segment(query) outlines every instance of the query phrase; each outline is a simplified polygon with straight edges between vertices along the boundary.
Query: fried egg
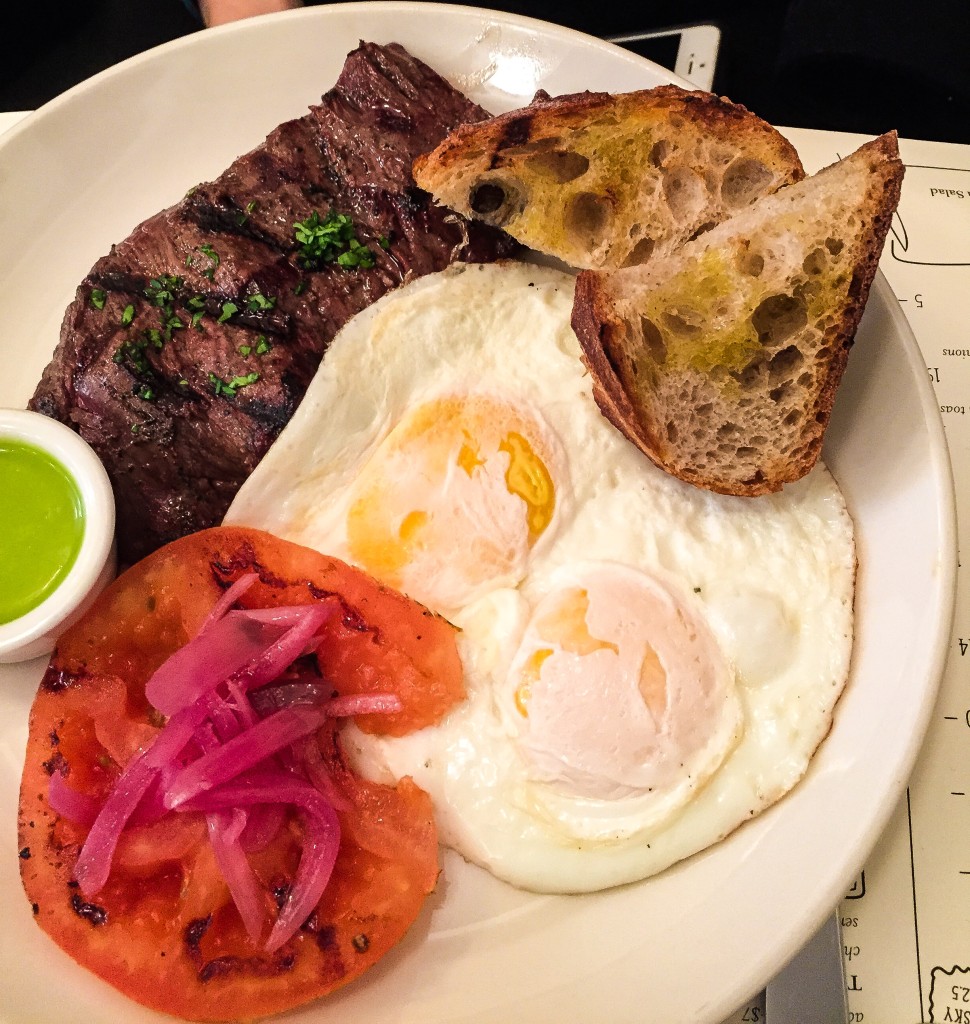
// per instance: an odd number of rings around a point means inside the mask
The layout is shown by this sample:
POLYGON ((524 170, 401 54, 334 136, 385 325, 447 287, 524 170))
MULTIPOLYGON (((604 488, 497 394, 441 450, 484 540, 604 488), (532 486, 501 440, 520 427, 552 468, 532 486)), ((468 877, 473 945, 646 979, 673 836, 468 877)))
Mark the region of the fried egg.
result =
POLYGON ((670 477, 651 464, 600 415, 570 325, 573 278, 553 268, 509 263, 452 267, 392 292, 347 325, 335 339, 294 418, 236 497, 226 521, 254 526, 354 563, 456 623, 469 698, 438 725, 397 739, 344 730, 344 747, 359 772, 386 782, 409 775, 432 796, 442 843, 515 886, 542 892, 587 892, 641 879, 709 846, 782 797, 799 781, 828 729, 850 665, 855 558, 853 528, 838 486, 823 465, 782 493, 754 499, 715 495, 670 477))
POLYGON ((408 411, 380 443, 352 484, 346 520, 346 548, 349 558, 382 580, 440 612, 453 612, 498 586, 515 586, 525 577, 532 549, 550 525, 555 509, 554 477, 562 481, 566 466, 555 435, 526 405, 507 397, 479 391, 436 395, 408 411))

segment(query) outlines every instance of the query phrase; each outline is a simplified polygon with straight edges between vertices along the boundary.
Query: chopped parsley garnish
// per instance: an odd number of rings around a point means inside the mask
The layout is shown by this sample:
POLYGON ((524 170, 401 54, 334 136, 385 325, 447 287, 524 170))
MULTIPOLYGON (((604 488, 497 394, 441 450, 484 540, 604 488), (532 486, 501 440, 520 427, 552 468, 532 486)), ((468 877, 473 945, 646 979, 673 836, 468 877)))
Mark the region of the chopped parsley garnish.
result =
POLYGON ((259 373, 254 372, 246 375, 233 377, 230 381, 224 381, 211 371, 208 375, 208 379, 216 396, 234 397, 238 389, 255 383, 260 377, 259 373))
POLYGON ((192 312, 192 316, 190 326, 193 328, 199 328, 200 323, 205 314, 205 300, 203 296, 199 295, 194 295, 187 300, 185 304, 188 309, 192 312))
POLYGON ((161 328, 146 331, 150 342, 157 348, 161 348, 163 341, 171 340, 173 330, 184 328, 185 324, 175 311, 175 305, 179 291, 183 285, 183 279, 176 275, 162 274, 151 279, 143 293, 146 298, 161 311, 161 328))
POLYGON ((210 261, 210 265, 206 270, 202 271, 202 275, 211 281, 214 276, 214 272, 218 267, 220 262, 220 258, 218 254, 210 244, 206 243, 197 247, 197 251, 207 257, 210 261))
POLYGON ((323 220, 315 210, 305 220, 294 223, 294 237, 300 247, 297 254, 298 263, 306 269, 314 269, 334 262, 345 268, 369 268, 375 266, 375 258, 371 250, 361 244, 356 237, 351 217, 337 213, 331 209, 323 220))
POLYGON ((157 306, 164 308, 171 308, 175 300, 175 294, 181 287, 183 279, 175 275, 160 275, 159 277, 151 279, 148 286, 145 290, 145 296, 157 306))
POLYGON ((247 213, 251 214, 257 207, 257 200, 251 200, 245 207, 247 213))
POLYGON ((255 293, 247 298, 247 307, 250 312, 259 312, 272 310, 276 305, 277 299, 274 297, 267 297, 259 293, 255 293))
POLYGON ((107 295, 106 291, 99 289, 93 289, 90 294, 90 302, 93 307, 100 310, 103 310, 106 302, 107 295))
POLYGON ((369 269, 375 265, 375 258, 371 250, 359 243, 355 238, 348 243, 348 249, 337 257, 336 261, 340 266, 350 269, 369 269))
POLYGON ((148 331, 144 331, 132 340, 124 342, 111 357, 115 363, 123 366, 137 378, 133 391, 136 396, 146 401, 153 401, 158 397, 155 389, 156 379, 154 371, 146 356, 146 348, 155 342, 150 340, 148 331))
POLYGON ((120 322, 122 326, 128 326, 133 322, 135 310, 133 304, 127 304, 122 313, 120 322))
POLYGON ((169 313, 165 318, 163 322, 163 332, 166 340, 170 340, 173 330, 185 328, 185 324, 177 314, 169 313))
POLYGON ((229 320, 238 310, 238 306, 231 302, 225 302, 222 306, 221 312, 217 322, 219 323, 223 323, 229 320))
POLYGON ((145 349, 149 343, 148 338, 143 334, 133 340, 123 342, 111 357, 116 364, 126 364, 136 375, 152 375, 152 369, 145 355, 145 349))
POLYGON ((257 336, 254 344, 243 344, 238 347, 237 351, 245 357, 250 356, 254 351, 256 355, 264 355, 272 350, 272 346, 265 336, 261 334, 257 336))

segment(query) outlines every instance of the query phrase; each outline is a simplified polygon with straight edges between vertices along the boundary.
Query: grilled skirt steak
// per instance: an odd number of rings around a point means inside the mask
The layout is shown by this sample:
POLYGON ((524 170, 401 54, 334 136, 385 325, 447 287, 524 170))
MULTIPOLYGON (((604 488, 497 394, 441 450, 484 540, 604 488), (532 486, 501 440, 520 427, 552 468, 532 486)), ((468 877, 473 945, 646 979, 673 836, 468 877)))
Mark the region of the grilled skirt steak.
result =
POLYGON ((402 282, 443 268, 454 260, 489 261, 512 252, 508 237, 437 207, 414 184, 410 170, 414 157, 434 147, 455 125, 489 116, 400 46, 363 43, 347 59, 336 85, 305 116, 278 126, 261 146, 236 160, 217 180, 198 186, 178 204, 148 219, 93 266, 66 312, 57 348, 29 406, 72 426, 94 447, 108 470, 117 500, 119 560, 127 565, 174 538, 219 523, 236 492, 292 416, 333 336, 350 317, 402 282))

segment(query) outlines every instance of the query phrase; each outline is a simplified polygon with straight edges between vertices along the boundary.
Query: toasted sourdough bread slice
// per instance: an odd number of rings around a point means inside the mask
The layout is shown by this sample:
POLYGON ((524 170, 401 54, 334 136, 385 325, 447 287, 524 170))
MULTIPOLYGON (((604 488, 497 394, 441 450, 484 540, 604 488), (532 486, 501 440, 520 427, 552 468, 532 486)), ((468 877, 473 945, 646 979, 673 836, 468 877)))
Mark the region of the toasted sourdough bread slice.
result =
POLYGON ((832 406, 899 196, 903 172, 894 132, 868 143, 842 161, 757 202, 753 207, 718 225, 662 261, 609 273, 585 271, 577 279, 572 322, 593 380, 594 396, 604 414, 657 465, 686 481, 722 493, 751 496, 772 492, 806 474, 817 460, 832 406))
POLYGON ((581 269, 614 268, 642 263, 653 254, 664 253, 766 194, 805 175, 795 149, 772 127, 741 106, 709 93, 685 91, 673 85, 624 94, 586 93, 536 101, 524 108, 454 130, 435 150, 416 159, 412 170, 418 185, 455 211, 501 228, 522 243, 581 269))

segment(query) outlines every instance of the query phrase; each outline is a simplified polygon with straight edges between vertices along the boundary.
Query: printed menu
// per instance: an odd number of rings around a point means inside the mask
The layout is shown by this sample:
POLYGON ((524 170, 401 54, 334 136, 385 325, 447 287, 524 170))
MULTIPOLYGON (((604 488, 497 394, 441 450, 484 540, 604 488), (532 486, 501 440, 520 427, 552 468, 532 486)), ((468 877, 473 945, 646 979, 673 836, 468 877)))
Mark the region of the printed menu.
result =
MULTIPOLYGON (((887 828, 839 906, 850 1023, 903 1024, 970 1021, 970 789, 970 568, 958 569, 955 619, 939 696, 914 772, 887 828)), ((958 524, 961 551, 970 547, 970 182, 970 146, 905 140, 899 144, 906 171, 899 208, 893 219, 880 266, 914 332, 939 403, 952 463, 958 513, 965 511, 966 522, 958 524)), ((781 129, 797 149, 810 173, 853 151, 870 136, 796 129, 781 129)), ((724 1024, 765 1021, 764 997, 759 995, 724 1024)))

